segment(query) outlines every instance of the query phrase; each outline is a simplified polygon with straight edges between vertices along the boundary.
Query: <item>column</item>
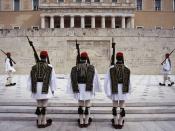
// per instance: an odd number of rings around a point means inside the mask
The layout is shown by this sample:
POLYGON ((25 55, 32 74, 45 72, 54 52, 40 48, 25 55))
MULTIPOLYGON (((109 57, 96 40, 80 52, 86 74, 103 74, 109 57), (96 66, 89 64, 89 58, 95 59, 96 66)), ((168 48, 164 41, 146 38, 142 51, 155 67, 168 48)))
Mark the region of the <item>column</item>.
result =
POLYGON ((125 18, 126 17, 122 16, 122 28, 123 28, 127 27, 125 25, 125 18))
POLYGON ((112 28, 115 28, 115 16, 112 16, 112 28))
POLYGON ((41 28, 44 29, 45 27, 45 16, 41 16, 41 28))
POLYGON ((71 28, 74 28, 74 16, 71 16, 71 24, 70 22, 71 28))
POLYGON ((134 17, 131 17, 131 28, 134 28, 134 17))
POLYGON ((60 28, 64 28, 64 16, 62 16, 64 15, 60 16, 60 28))
POLYGON ((85 28, 85 23, 84 16, 81 16, 81 28, 85 28))
POLYGON ((91 19, 91 28, 95 28, 95 16, 92 16, 91 19))
POLYGON ((102 28, 105 28, 105 16, 102 16, 102 28))
POLYGON ((52 16, 50 16, 50 28, 52 28, 53 30, 54 26, 54 17, 52 16))

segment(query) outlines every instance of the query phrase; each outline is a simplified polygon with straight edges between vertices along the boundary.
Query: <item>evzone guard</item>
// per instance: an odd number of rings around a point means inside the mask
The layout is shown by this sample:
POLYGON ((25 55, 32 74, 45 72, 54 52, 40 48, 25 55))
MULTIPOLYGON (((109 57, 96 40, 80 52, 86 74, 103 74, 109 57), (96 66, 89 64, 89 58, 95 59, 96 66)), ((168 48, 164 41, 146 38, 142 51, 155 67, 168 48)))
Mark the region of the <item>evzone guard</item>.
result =
POLYGON ((165 60, 161 63, 162 65, 162 73, 164 77, 163 78, 163 83, 159 83, 160 86, 165 86, 166 85, 166 81, 168 81, 168 86, 171 86, 175 83, 173 82, 172 82, 169 75, 171 74, 172 66, 170 58, 170 54, 168 53, 166 53, 165 56, 165 60))
MULTIPOLYGON (((101 92, 101 88, 97 72, 94 66, 90 64, 90 61, 87 52, 82 52, 80 56, 78 50, 77 61, 77 65, 72 68, 70 76, 70 79, 68 80, 67 91, 68 94, 72 94, 75 99, 78 100, 78 113, 79 115, 78 124, 80 128, 87 127, 89 126, 92 120, 90 116, 90 112, 91 102, 90 104, 91 99, 95 96, 95 92, 101 92)), ((79 47, 78 48, 79 50, 79 47)))
POLYGON ((105 77, 104 84, 104 88, 106 96, 111 99, 113 103, 112 114, 113 114, 112 125, 115 129, 120 129, 124 126, 125 108, 125 101, 127 100, 128 94, 129 94, 131 90, 130 83, 130 72, 129 68, 127 68, 124 64, 124 59, 123 54, 122 52, 118 52, 116 55, 116 60, 117 60, 116 64, 112 65, 108 71, 105 77), (117 108, 121 109, 120 110, 118 113, 117 108))
POLYGON ((36 123, 38 128, 44 128, 51 125, 52 123, 52 119, 46 119, 47 108, 48 100, 53 97, 55 91, 57 86, 56 83, 56 75, 53 67, 50 63, 48 53, 47 51, 41 51, 40 54, 40 60, 33 45, 33 42, 29 40, 28 36, 28 41, 34 52, 34 55, 36 63, 32 68, 30 74, 28 81, 27 88, 31 91, 31 95, 33 99, 35 99, 37 103, 37 107, 35 113, 37 115, 37 119, 36 123))
POLYGON ((40 128, 44 128, 51 125, 52 124, 52 120, 50 119, 46 119, 47 108, 48 100, 53 97, 54 93, 56 89, 56 77, 54 69, 51 64, 48 64, 47 61, 48 55, 47 51, 41 51, 40 56, 41 60, 34 65, 31 70, 29 79, 28 80, 28 84, 27 86, 29 90, 30 90, 32 94, 30 95, 36 100, 37 104, 37 107, 35 113, 38 116, 37 121, 37 127, 40 128))
POLYGON ((13 80, 12 81, 13 77, 13 73, 16 72, 15 67, 14 69, 14 64, 17 64, 15 62, 11 57, 11 53, 9 52, 5 53, 2 49, 1 51, 8 57, 6 57, 5 62, 5 72, 7 73, 7 77, 5 86, 13 86, 17 84, 12 82, 13 80))

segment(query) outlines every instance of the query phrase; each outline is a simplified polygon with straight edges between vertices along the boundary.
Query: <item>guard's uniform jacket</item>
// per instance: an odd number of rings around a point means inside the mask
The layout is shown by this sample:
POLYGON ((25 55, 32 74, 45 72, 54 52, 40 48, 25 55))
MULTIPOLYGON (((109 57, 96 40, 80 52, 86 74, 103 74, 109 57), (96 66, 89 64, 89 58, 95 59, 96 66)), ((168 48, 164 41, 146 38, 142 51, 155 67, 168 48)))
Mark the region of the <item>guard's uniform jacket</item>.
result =
POLYGON ((52 66, 53 65, 48 64, 44 62, 38 62, 37 64, 33 66, 31 71, 30 76, 28 80, 28 85, 29 91, 30 89, 32 93, 32 97, 36 99, 47 99, 52 97, 53 96, 52 93, 53 92, 56 90, 56 77, 55 72, 52 66))

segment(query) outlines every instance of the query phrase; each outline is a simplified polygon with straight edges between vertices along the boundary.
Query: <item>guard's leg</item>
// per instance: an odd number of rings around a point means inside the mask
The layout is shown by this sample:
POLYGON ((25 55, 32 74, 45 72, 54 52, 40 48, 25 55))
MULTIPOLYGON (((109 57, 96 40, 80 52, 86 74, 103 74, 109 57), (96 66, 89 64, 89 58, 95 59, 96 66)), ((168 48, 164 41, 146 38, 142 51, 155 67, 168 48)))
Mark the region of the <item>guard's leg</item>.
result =
POLYGON ((85 103, 85 113, 84 111, 85 117, 85 126, 86 128, 89 124, 90 126, 90 124, 92 120, 90 117, 90 107, 91 105, 90 100, 86 100, 85 103))
POLYGON ((171 86, 175 83, 171 81, 170 76, 167 75, 167 79, 170 83, 169 82, 168 86, 171 86))
POLYGON ((84 105, 84 101, 80 100, 78 102, 79 107, 78 107, 79 121, 79 126, 82 127, 83 127, 84 123, 83 116, 84 111, 83 110, 84 105))
POLYGON ((165 83, 167 79, 167 75, 165 74, 164 73, 163 79, 163 83, 159 83, 160 86, 165 86, 165 83))
POLYGON ((125 101, 124 100, 120 100, 119 102, 120 110, 119 122, 118 120, 119 123, 119 126, 117 126, 121 129, 123 127, 124 123, 125 111, 124 106, 125 108, 125 101))
POLYGON ((10 85, 12 82, 12 72, 10 71, 7 72, 7 77, 6 86, 10 86, 10 85))
POLYGON ((44 99, 43 101, 42 99, 42 111, 41 109, 42 116, 42 123, 43 125, 47 124, 46 113, 47 115, 47 109, 48 99, 44 99))
POLYGON ((37 108, 35 112, 35 113, 37 116, 37 125, 39 128, 42 124, 42 118, 41 113, 42 107, 41 100, 37 100, 37 108))
POLYGON ((116 129, 118 124, 117 110, 118 105, 118 101, 113 101, 112 115, 113 115, 112 124, 116 129))

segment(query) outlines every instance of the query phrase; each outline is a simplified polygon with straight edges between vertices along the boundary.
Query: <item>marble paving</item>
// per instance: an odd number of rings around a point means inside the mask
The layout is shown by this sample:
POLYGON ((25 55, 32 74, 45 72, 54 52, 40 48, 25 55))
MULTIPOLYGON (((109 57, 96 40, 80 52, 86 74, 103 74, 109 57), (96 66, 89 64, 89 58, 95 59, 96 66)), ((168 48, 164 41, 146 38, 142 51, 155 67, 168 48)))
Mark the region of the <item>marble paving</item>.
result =
MULTIPOLYGON (((0 121, 0 131, 38 131, 42 130, 43 131, 113 131, 118 130, 120 129, 114 129, 111 127, 111 123, 107 122, 94 122, 87 128, 79 128, 75 122, 54 122, 52 126, 42 129, 40 129, 36 128, 35 123, 36 122, 26 121, 28 122, 16 121, 0 121)), ((175 127, 175 121, 166 121, 168 122, 160 121, 152 121, 148 122, 127 122, 124 127, 119 131, 174 131, 175 127)))
MULTIPOLYGON (((175 84, 171 87, 165 86, 159 86, 159 82, 163 81, 163 76, 159 75, 132 75, 131 78, 131 86, 132 88, 131 93, 128 99, 128 102, 134 102, 132 101, 139 102, 165 102, 174 102, 175 100, 175 84)), ((0 75, 0 101, 12 101, 10 102, 17 101, 33 101, 30 96, 31 95, 30 91, 27 90, 27 84, 28 75, 14 75, 14 77, 13 81, 17 83, 16 86, 6 87, 5 88, 6 75, 0 75)), ((57 74, 57 84, 58 86, 54 96, 51 101, 57 101, 57 102, 61 101, 70 102, 74 102, 74 101, 71 96, 65 93, 66 89, 67 79, 68 81, 68 75, 57 74)), ((102 73, 100 76, 100 81, 102 88, 103 91, 99 93, 96 93, 96 98, 92 101, 97 102, 110 102, 110 100, 105 96, 103 88, 104 79, 104 75, 102 73)), ((174 82, 175 76, 171 74, 171 78, 174 82)))

